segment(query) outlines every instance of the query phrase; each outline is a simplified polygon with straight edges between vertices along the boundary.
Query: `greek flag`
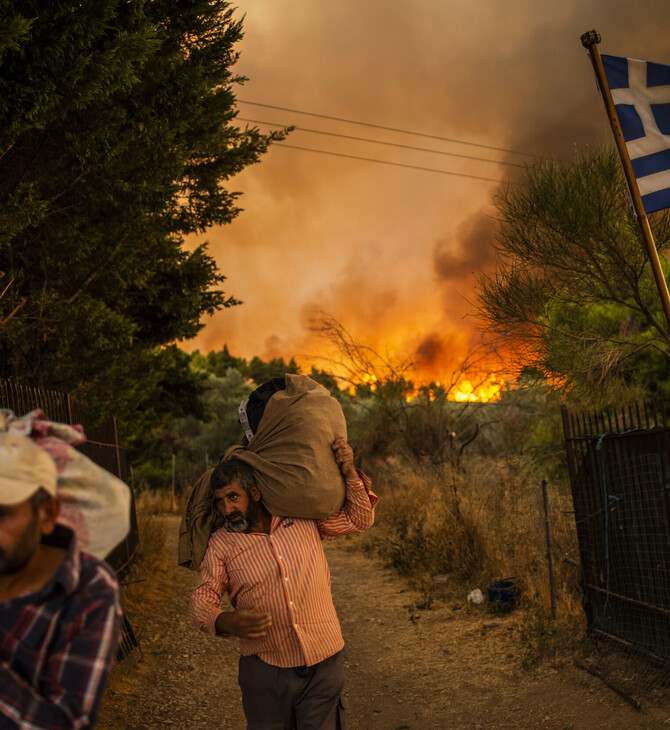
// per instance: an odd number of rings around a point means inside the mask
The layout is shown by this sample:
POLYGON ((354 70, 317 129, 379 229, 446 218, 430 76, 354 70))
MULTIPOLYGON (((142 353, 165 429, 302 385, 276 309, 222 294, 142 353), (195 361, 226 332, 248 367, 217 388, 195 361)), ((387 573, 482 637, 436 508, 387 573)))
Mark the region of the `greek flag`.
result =
POLYGON ((606 75, 642 199, 645 211, 649 213, 670 207, 670 66, 620 57, 602 55, 606 75))

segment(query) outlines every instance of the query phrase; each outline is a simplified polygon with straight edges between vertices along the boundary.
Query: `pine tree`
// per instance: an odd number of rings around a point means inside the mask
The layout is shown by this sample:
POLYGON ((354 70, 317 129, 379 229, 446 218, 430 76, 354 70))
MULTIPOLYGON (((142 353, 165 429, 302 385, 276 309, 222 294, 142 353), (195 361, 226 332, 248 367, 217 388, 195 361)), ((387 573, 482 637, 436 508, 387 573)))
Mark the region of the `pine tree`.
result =
MULTIPOLYGON (((497 236, 498 264, 494 273, 480 278, 479 311, 488 330, 498 335, 526 379, 536 376, 564 389, 587 404, 601 405, 609 401, 636 396, 655 396, 670 393, 670 336, 647 260, 640 230, 631 207, 619 160, 613 149, 606 147, 584 154, 565 166, 548 160, 527 170, 519 185, 505 190, 497 200, 499 214, 497 236)), ((663 260, 670 245, 670 216, 667 211, 653 216, 651 222, 663 260)))
MULTIPOLYGON (((190 252, 184 245, 185 236, 231 221, 239 211, 238 194, 229 188, 232 176, 259 160, 273 140, 283 138, 284 132, 267 135, 236 125, 235 86, 244 81, 232 72, 243 27, 224 0, 103 0, 83 3, 73 0, 0 1, 0 376, 77 393, 99 407, 119 409, 130 417, 139 401, 148 400, 175 358, 164 346, 197 333, 202 315, 238 303, 220 289, 224 279, 204 245, 190 252)), ((181 380, 189 397, 193 395, 187 367, 177 367, 181 380)))

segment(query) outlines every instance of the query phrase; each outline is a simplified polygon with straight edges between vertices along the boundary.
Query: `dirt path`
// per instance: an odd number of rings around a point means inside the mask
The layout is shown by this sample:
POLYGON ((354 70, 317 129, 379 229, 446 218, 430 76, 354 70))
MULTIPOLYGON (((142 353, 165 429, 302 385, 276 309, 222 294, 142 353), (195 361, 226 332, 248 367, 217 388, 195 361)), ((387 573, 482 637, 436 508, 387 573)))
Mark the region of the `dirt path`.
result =
MULTIPOLYGON (((333 595, 347 645, 348 667, 346 696, 349 730, 422 730, 430 728, 545 728, 549 730, 616 729, 670 727, 670 711, 647 706, 640 713, 590 675, 569 665, 558 670, 546 667, 530 672, 521 669, 517 657, 518 639, 512 636, 516 616, 497 618, 448 603, 429 610, 420 608, 424 597, 408 588, 403 580, 360 553, 345 538, 326 544, 333 579, 333 595)), ((134 730, 171 727, 198 730, 242 730, 245 726, 237 680, 237 643, 208 638, 192 629, 186 618, 188 600, 196 575, 173 565, 161 581, 162 607, 143 627, 134 623, 145 658, 107 694, 97 730, 134 730)), ((167 518, 169 553, 176 555, 177 518, 167 518)))

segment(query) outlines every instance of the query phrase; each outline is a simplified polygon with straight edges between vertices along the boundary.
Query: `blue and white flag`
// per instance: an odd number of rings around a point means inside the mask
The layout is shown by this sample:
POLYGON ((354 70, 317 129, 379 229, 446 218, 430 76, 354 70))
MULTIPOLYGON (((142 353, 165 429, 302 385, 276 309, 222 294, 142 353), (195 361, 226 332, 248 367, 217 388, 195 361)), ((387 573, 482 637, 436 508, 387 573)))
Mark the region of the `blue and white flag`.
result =
POLYGON ((649 213, 670 207, 670 66, 620 57, 602 55, 606 75, 642 199, 645 211, 649 213))

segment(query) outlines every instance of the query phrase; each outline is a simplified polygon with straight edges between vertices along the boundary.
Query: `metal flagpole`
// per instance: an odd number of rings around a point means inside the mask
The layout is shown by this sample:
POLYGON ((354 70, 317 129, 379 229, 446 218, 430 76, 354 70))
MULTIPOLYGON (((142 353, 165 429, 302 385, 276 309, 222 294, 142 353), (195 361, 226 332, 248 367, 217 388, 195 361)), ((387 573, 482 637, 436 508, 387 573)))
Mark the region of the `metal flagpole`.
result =
POLYGON ((642 233, 646 249, 668 324, 670 329, 670 296, 647 215, 644 208, 639 190, 616 111, 598 47, 601 37, 594 29, 580 36, 582 44, 588 51, 591 59, 621 160, 634 208, 642 233))

